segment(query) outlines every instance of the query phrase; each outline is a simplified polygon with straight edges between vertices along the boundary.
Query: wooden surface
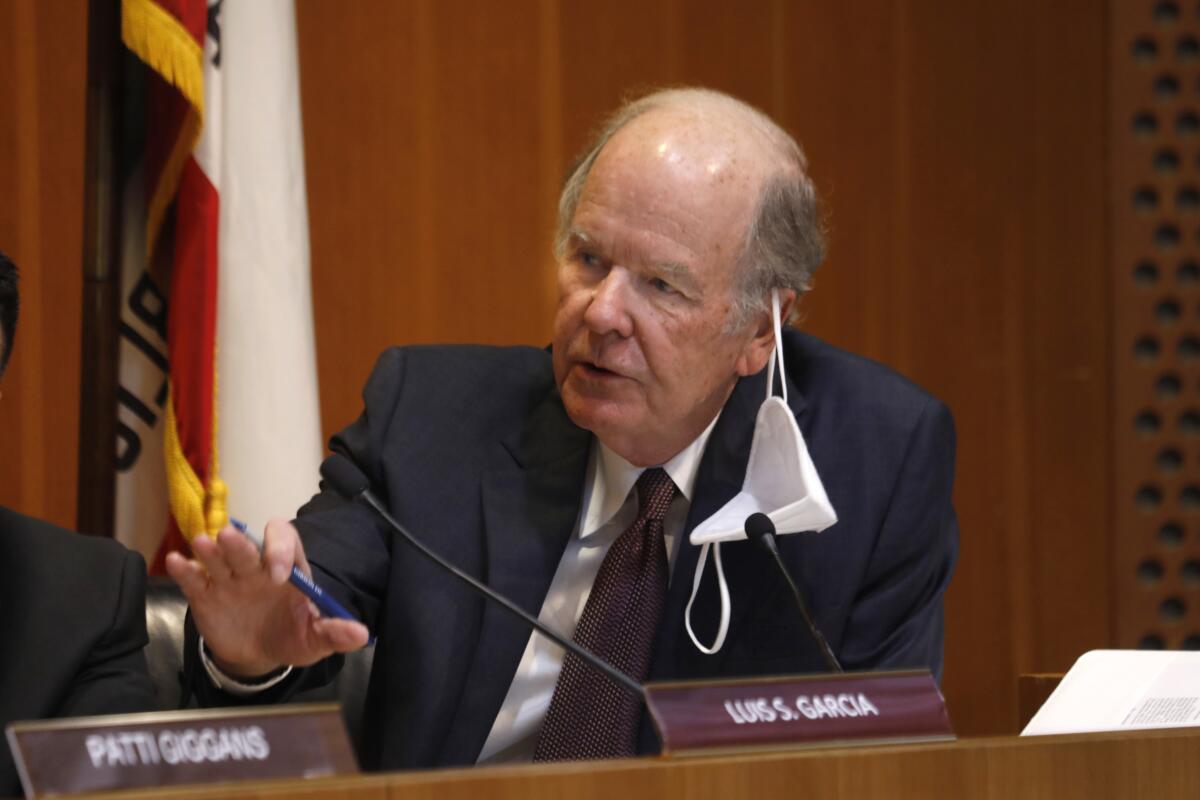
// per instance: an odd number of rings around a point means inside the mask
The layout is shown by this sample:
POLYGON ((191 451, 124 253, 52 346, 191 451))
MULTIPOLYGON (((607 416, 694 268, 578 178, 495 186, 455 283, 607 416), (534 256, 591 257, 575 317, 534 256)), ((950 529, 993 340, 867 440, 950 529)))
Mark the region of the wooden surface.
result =
POLYGON ((1061 682, 1063 677, 1062 673, 1021 674, 1018 678, 1018 729, 1023 730, 1041 707, 1045 703, 1061 682))
MULTIPOLYGON (((729 800, 788 797, 904 800, 908 798, 1011 798, 1055 800, 1121 798, 1180 798, 1200 796, 1200 729, 1123 734, 965 740, 948 744, 824 750, 697 759, 653 759, 605 763, 526 766, 376 775, 305 782, 290 781, 201 789, 155 790, 154 796, 177 800, 301 798, 312 800, 405 800, 421 798, 444 800, 586 798, 729 800)), ((146 791, 94 797, 146 797, 146 791)))
POLYGON ((75 521, 77 450, 79 416, 83 209, 84 111, 86 81, 87 7, 77 0, 5 0, 0 3, 0 248, 21 268, 21 311, 13 359, 0 385, 0 447, 0 504, 73 528, 75 521))
POLYGON ((1195 131, 1183 122, 1200 119, 1200 107, 1194 89, 1200 77, 1198 60, 1179 51, 1180 43, 1200 36, 1200 17, 1183 5, 1175 17, 1154 11, 1163 4, 1138 0, 1111 4, 1112 99, 1109 121, 1112 158, 1110 188, 1111 220, 1110 287, 1113 308, 1114 476, 1113 516, 1120 534, 1114 540, 1112 573, 1117 645, 1200 649, 1200 608, 1195 591, 1200 582, 1200 455, 1195 446, 1200 427, 1200 387, 1196 353, 1200 324, 1196 311, 1200 282, 1186 270, 1200 263, 1196 208, 1182 199, 1200 191, 1200 166, 1195 157, 1195 131), (1134 51, 1137 43, 1150 44, 1154 52, 1143 56, 1134 51), (1153 277, 1138 278, 1140 264, 1155 271, 1153 277), (1162 156, 1170 154, 1177 160, 1173 167, 1163 167, 1162 156), (1134 123, 1141 117, 1154 124, 1152 131, 1134 123), (1177 381, 1175 388, 1165 389, 1163 381, 1177 381), (1178 461, 1163 461, 1172 453, 1178 461))
MULTIPOLYGON (((960 563, 947 605, 946 693, 952 717, 963 734, 1015 730, 1017 673, 1066 669, 1080 652, 1112 643, 1109 310, 1105 282, 1105 179, 1106 5, 1087 0, 800 3, 784 0, 614 0, 600 4, 552 0, 299 0, 298 15, 323 428, 330 434, 358 414, 360 388, 377 353, 388 344, 441 341, 545 344, 555 301, 549 242, 559 180, 590 126, 625 93, 664 83, 703 83, 744 96, 781 120, 805 146, 830 213, 832 251, 805 306, 805 328, 905 372, 951 405, 960 431, 956 500, 963 532, 960 563)), ((25 268, 25 312, 0 408, 0 503, 69 525, 74 518, 78 423, 85 15, 83 2, 0 1, 0 166, 0 245, 25 268)))
POLYGON ((107 2, 89 2, 88 15, 87 87, 85 120, 81 319, 81 382, 78 445, 89 457, 79 459, 76 530, 108 538, 114 535, 116 507, 115 487, 117 419, 119 309, 121 305, 121 232, 125 221, 121 215, 122 89, 123 65, 126 51, 120 37, 121 6, 107 2))

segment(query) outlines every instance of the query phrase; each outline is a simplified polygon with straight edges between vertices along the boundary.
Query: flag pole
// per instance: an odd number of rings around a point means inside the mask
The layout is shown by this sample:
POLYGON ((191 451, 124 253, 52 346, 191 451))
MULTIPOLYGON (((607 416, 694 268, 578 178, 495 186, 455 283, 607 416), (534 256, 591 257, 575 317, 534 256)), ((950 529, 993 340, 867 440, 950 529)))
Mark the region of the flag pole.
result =
POLYGON ((85 148, 82 306, 77 528, 82 533, 112 537, 114 529, 118 327, 120 279, 120 142, 121 76, 120 4, 111 0, 88 0, 88 57, 85 148))

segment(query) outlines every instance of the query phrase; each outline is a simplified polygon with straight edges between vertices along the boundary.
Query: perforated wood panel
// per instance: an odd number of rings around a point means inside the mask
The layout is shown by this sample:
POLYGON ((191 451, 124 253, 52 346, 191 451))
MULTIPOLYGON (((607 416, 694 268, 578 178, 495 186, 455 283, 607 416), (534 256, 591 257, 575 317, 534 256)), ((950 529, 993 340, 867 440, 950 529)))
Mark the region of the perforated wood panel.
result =
POLYGON ((1119 644, 1124 647, 1200 649, 1200 2, 1138 0, 1112 3, 1111 208, 1114 316, 1116 520, 1114 559, 1119 644))

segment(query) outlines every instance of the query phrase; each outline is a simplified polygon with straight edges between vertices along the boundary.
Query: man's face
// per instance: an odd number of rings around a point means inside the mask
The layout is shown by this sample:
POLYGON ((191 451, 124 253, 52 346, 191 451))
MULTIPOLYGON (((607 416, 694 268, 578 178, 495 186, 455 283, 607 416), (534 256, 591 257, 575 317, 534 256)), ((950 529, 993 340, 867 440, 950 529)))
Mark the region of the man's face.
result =
POLYGON ((770 347, 769 325, 758 319, 731 333, 729 323, 735 300, 735 263, 741 251, 761 184, 762 164, 737 143, 735 130, 701 125, 677 112, 655 111, 636 119, 618 132, 599 155, 588 178, 571 225, 569 242, 559 268, 559 302, 555 325, 553 356, 555 375, 566 410, 575 423, 592 431, 609 447, 636 465, 658 464, 668 460, 701 433, 722 407, 739 375, 752 374, 763 367, 770 347))

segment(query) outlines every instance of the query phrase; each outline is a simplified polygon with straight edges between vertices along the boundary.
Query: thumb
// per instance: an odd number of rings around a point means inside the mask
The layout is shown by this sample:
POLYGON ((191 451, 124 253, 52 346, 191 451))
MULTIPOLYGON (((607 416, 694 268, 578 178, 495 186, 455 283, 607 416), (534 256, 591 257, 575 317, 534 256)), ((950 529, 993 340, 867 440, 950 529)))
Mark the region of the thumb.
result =
POLYGON ((369 641, 369 632, 367 627, 360 622, 350 620, 330 618, 321 618, 314 621, 312 625, 314 633, 324 646, 335 652, 344 653, 350 652, 363 648, 369 641))

